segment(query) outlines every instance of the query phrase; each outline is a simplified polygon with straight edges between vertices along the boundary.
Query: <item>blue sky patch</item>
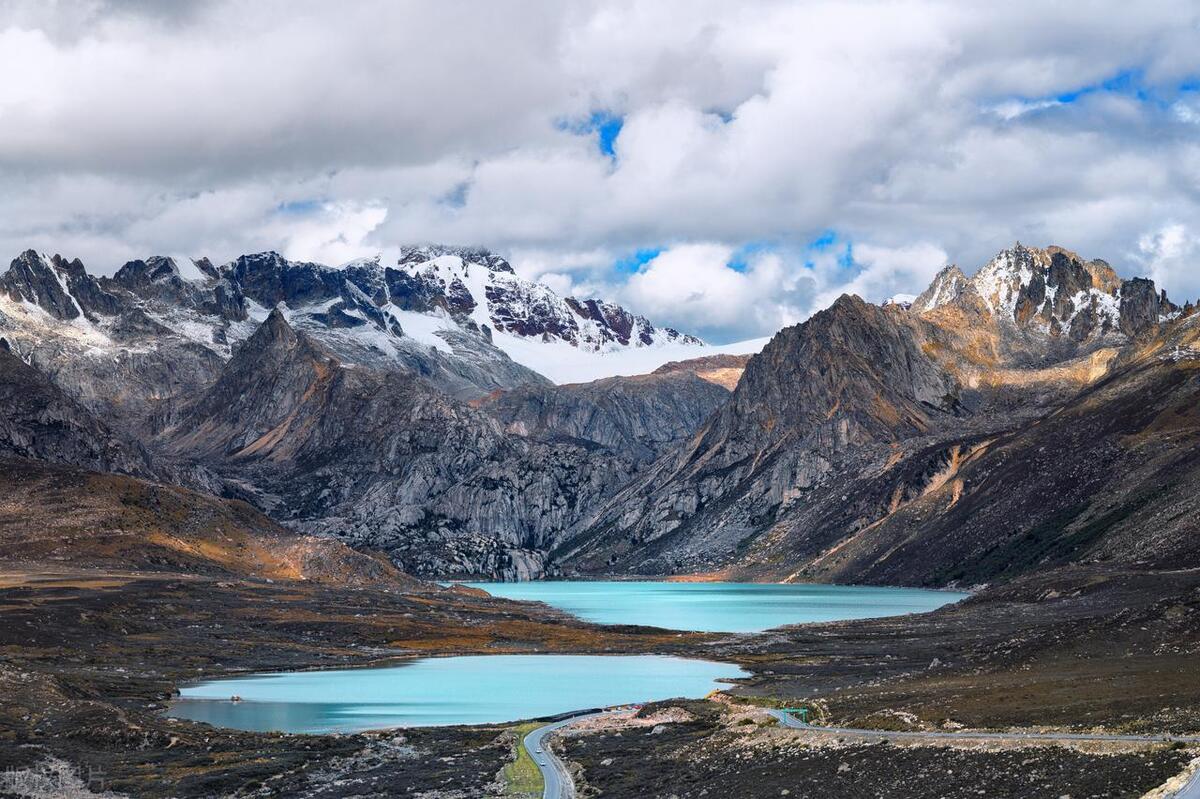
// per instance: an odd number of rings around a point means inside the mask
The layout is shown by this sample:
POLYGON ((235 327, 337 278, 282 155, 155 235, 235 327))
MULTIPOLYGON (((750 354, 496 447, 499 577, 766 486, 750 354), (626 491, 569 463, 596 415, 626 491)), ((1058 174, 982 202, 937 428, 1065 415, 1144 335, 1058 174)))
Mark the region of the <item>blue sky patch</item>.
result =
POLYGON ((1016 96, 1010 99, 1032 107, 1070 106, 1087 97, 1106 94, 1127 97, 1149 105, 1165 108, 1181 96, 1200 91, 1200 78, 1192 76, 1170 84, 1156 85, 1147 83, 1143 70, 1136 68, 1119 70, 1110 77, 1054 94, 1037 97, 1016 96))
POLYGON ((454 186, 454 187, 439 198, 438 203, 442 205, 460 209, 466 205, 466 201, 470 186, 470 181, 462 181, 454 186))
POLYGON ((554 124, 558 129, 570 132, 577 135, 596 135, 596 142, 598 150, 602 155, 615 160, 615 142, 621 131, 624 123, 624 117, 606 110, 593 111, 584 121, 572 120, 559 120, 554 124))
POLYGON ((836 231, 832 229, 828 229, 811 241, 808 246, 810 250, 821 252, 825 251, 832 247, 838 240, 838 236, 836 231))
POLYGON ((1149 94, 1143 83, 1141 70, 1132 69, 1119 72, 1110 78, 1056 95, 1052 98, 1061 104, 1070 104, 1087 95, 1099 93, 1111 93, 1137 97, 1140 101, 1148 98, 1149 94))
POLYGON ((594 112, 591 117, 589 123, 591 127, 598 135, 598 147, 601 153, 611 158, 615 158, 615 142, 623 126, 623 117, 610 114, 609 112, 594 112))
POLYGON ((735 250, 727 263, 728 267, 738 272, 744 272, 748 269, 750 260, 756 255, 764 252, 768 252, 775 249, 776 245, 772 242, 765 240, 747 242, 735 250))
POLYGON ((309 199, 299 200, 283 202, 279 203, 275 209, 277 213, 287 216, 297 216, 310 214, 321 209, 326 202, 320 198, 311 198, 309 199))
POLYGON ((647 263, 654 259, 665 250, 661 246, 651 248, 639 248, 631 254, 625 257, 617 259, 614 263, 614 269, 621 274, 632 274, 638 272, 647 263))
MULTIPOLYGON (((814 254, 838 252, 836 259, 837 265, 843 269, 850 269, 856 266, 853 255, 853 245, 851 241, 842 237, 836 230, 831 228, 826 230, 807 244, 807 251, 810 256, 814 254)), ((811 269, 815 267, 814 260, 810 257, 805 260, 805 266, 811 269)))

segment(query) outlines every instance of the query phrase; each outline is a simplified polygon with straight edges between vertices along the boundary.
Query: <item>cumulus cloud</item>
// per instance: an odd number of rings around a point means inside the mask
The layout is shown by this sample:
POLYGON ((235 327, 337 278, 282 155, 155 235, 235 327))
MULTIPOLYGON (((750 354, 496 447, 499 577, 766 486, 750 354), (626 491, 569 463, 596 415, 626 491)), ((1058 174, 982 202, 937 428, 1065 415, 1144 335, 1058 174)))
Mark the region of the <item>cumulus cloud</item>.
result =
POLYGON ((782 258, 776 254, 754 257, 741 270, 730 266, 735 251, 727 245, 705 243, 680 245, 657 255, 629 279, 620 295, 625 302, 664 323, 705 335, 728 331, 736 337, 753 337, 765 330, 772 331, 798 320, 812 290, 812 278, 800 269, 785 269, 782 258))
POLYGON ((1025 0, 979 7, 942 0, 730 3, 713 0, 535 2, 526 4, 238 0, 167 4, 97 1, 72 4, 12 2, 0 7, 0 72, 21 78, 0 82, 0 247, 12 253, 31 246, 82 257, 101 272, 152 252, 188 252, 221 260, 261 248, 331 262, 425 240, 486 245, 506 253, 520 271, 567 291, 611 297, 664 322, 720 339, 766 334, 851 290, 873 300, 919 290, 942 261, 954 260, 969 271, 1015 240, 1060 244, 1112 262, 1122 273, 1148 272, 1174 293, 1195 294, 1200 172, 1200 8, 1187 0, 1140 5, 1100 0, 1086 8, 1025 0), (611 153, 598 147, 598 118, 608 119, 611 153), (632 270, 620 267, 634 252, 658 252, 632 270), (836 230, 837 252, 811 245, 836 230))
POLYGON ((1200 296, 1200 232, 1179 223, 1168 223, 1157 230, 1143 235, 1138 242, 1138 255, 1145 272, 1179 301, 1200 296))

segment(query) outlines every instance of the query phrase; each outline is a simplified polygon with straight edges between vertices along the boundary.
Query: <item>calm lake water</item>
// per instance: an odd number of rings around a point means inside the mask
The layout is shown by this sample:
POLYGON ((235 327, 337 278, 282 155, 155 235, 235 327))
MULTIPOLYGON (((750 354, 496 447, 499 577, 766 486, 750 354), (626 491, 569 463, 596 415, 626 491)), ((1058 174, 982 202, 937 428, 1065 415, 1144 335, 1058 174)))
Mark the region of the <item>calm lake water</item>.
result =
POLYGON ((168 715, 244 730, 316 733, 410 726, 494 723, 551 715, 573 710, 680 697, 699 698, 724 685, 717 680, 747 676, 737 665, 663 656, 494 655, 422 659, 397 667, 264 674, 202 683, 181 689, 181 699, 172 703, 168 715), (236 694, 242 702, 228 701, 236 694))
POLYGON ((753 632, 788 624, 890 616, 930 611, 968 596, 963 593, 904 588, 794 584, 633 582, 617 581, 548 581, 515 583, 468 583, 499 597, 545 602, 589 621, 605 624, 636 624, 683 630, 726 632, 753 632))

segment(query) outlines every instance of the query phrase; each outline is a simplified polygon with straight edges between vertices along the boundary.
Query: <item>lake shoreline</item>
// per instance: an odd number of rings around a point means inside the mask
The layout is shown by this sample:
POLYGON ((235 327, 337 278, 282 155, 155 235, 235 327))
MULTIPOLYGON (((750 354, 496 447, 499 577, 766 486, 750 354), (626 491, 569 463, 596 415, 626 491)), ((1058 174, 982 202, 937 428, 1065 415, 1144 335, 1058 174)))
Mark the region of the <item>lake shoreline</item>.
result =
POLYGON ((599 580, 499 582, 476 582, 462 584, 470 589, 485 591, 494 597, 519 601, 539 602, 587 622, 608 626, 635 626, 695 633, 699 632, 728 635, 758 633, 789 626, 849 621, 929 612, 969 597, 967 593, 884 586, 849 586, 814 583, 677 582, 654 580, 599 580))

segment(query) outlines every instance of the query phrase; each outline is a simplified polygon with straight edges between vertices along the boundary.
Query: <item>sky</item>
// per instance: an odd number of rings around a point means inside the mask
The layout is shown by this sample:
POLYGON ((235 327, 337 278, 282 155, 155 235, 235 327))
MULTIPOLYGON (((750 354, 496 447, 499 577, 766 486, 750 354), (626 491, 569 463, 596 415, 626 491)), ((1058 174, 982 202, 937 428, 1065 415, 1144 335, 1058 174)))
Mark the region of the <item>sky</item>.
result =
POLYGON ((566 294, 602 297, 717 343, 768 335, 852 291, 871 301, 922 290, 939 267, 954 261, 970 274, 1005 246, 1058 244, 1109 262, 1124 276, 1150 275, 1176 299, 1200 298, 1200 5, 1193 0, 1152 2, 722 2, 659 0, 655 2, 325 2, 253 0, 0 3, 0 258, 32 248, 82 259, 95 273, 110 274, 126 261, 155 253, 226 260, 263 249, 330 264, 426 242, 485 246, 507 256, 519 272, 566 294))

